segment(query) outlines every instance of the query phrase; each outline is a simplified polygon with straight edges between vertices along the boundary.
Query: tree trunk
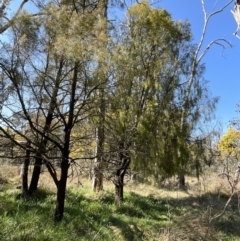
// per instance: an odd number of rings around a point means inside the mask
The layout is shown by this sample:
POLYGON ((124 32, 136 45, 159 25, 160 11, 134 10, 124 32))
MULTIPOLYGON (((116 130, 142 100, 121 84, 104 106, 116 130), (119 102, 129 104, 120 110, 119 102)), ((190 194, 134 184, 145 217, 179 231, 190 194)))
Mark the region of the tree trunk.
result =
MULTIPOLYGON (((103 161, 104 143, 104 125, 103 127, 104 118, 105 117, 101 116, 102 120, 100 121, 99 126, 97 129, 96 134, 97 144, 96 157, 93 170, 93 183, 92 188, 93 186, 93 191, 102 191, 103 189, 103 161)), ((105 110, 103 109, 106 107, 101 106, 101 113, 104 115, 105 110)), ((104 102, 105 101, 101 100, 102 101, 104 102)))
POLYGON ((183 173, 179 173, 181 174, 178 174, 178 186, 181 190, 182 189, 185 187, 185 175, 183 173))
POLYGON ((57 198, 55 212, 54 217, 55 221, 60 221, 63 219, 64 207, 66 190, 68 174, 68 170, 70 165, 69 160, 70 143, 71 135, 71 131, 74 124, 74 114, 76 98, 76 89, 78 78, 78 74, 80 63, 81 62, 75 62, 74 69, 73 78, 72 80, 70 101, 69 105, 68 120, 65 124, 64 129, 65 134, 64 139, 64 146, 62 150, 61 173, 60 180, 58 181, 57 190, 57 198))
POLYGON ((42 158, 40 157, 40 153, 37 153, 36 155, 33 171, 30 185, 29 187, 28 194, 30 194, 30 195, 36 191, 38 186, 38 183, 41 171, 42 162, 42 158))
MULTIPOLYGON (((123 192, 124 178, 124 174, 126 173, 122 174, 124 173, 117 175, 115 177, 115 183, 114 181, 115 187, 115 205, 120 205, 122 203, 123 199, 123 192)), ((119 171, 120 173, 120 170, 119 171)))
POLYGON ((92 184, 93 191, 102 191, 103 189, 103 176, 101 164, 103 163, 99 162, 96 162, 94 163, 93 174, 93 186, 92 184))
POLYGON ((56 103, 57 95, 59 90, 59 86, 61 82, 61 78, 64 60, 62 59, 61 59, 57 73, 56 81, 52 96, 50 102, 49 106, 49 110, 45 120, 45 124, 43 130, 43 138, 39 144, 38 150, 36 154, 35 162, 30 185, 29 190, 29 194, 31 194, 37 190, 39 178, 40 176, 42 164, 43 160, 42 162, 41 154, 44 153, 48 142, 48 140, 45 135, 49 132, 53 119, 53 114, 54 110, 56 107, 56 103))
MULTIPOLYGON (((99 109, 99 116, 100 120, 97 129, 96 133, 97 137, 97 157, 98 169, 95 174, 95 170, 94 169, 93 178, 93 186, 92 184, 93 191, 102 191, 103 189, 103 171, 104 165, 103 160, 104 146, 105 132, 104 134, 105 110, 105 104, 106 106, 105 99, 105 84, 101 85, 103 86, 99 89, 99 98, 100 102, 99 109)), ((100 13, 100 17, 104 20, 103 21, 107 20, 107 16, 108 0, 100 0, 98 5, 101 9, 100 13)), ((107 77, 105 73, 101 71, 99 76, 103 84, 107 77)), ((101 62, 98 64, 100 64, 99 69, 101 70, 103 67, 101 62)), ((106 36, 107 34, 107 26, 106 24, 106 36)))
POLYGON ((130 155, 128 149, 129 145, 124 145, 124 142, 120 142, 119 145, 119 154, 120 164, 116 172, 114 181, 115 189, 115 203, 116 205, 120 205, 122 203, 123 199, 123 195, 124 177, 126 172, 129 167, 131 160, 130 155))
POLYGON ((64 207, 66 191, 67 182, 69 163, 68 165, 68 160, 66 159, 67 160, 63 160, 61 167, 61 175, 60 179, 58 183, 57 190, 57 198, 55 211, 54 218, 55 221, 60 221, 63 219, 64 207))
POLYGON ((22 195, 23 197, 27 195, 28 191, 28 171, 30 160, 30 143, 27 143, 26 149, 26 153, 23 165, 22 176, 22 195))

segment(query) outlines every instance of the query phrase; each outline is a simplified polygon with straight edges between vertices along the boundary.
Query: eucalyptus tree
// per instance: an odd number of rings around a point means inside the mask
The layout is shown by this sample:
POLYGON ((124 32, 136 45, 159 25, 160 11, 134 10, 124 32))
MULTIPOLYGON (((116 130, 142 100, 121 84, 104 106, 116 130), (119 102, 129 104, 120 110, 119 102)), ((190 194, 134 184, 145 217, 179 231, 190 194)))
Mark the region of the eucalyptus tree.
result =
POLYGON ((237 0, 235 0, 235 2, 234 9, 231 11, 237 24, 237 28, 235 32, 235 36, 238 38, 240 38, 238 34, 239 29, 240 25, 240 2, 237 0))

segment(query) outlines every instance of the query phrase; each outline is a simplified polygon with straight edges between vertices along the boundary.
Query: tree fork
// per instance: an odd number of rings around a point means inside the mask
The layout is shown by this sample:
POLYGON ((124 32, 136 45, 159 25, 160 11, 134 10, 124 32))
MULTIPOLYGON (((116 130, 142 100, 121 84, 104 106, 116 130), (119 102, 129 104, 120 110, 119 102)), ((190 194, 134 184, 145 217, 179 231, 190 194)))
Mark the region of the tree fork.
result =
POLYGON ((120 142, 119 147, 119 154, 120 162, 121 162, 120 166, 117 170, 115 176, 114 182, 115 188, 115 203, 116 205, 120 205, 123 200, 123 196, 124 178, 125 174, 127 170, 130 165, 131 159, 129 155, 128 148, 129 144, 124 150, 124 143, 122 142, 120 142))

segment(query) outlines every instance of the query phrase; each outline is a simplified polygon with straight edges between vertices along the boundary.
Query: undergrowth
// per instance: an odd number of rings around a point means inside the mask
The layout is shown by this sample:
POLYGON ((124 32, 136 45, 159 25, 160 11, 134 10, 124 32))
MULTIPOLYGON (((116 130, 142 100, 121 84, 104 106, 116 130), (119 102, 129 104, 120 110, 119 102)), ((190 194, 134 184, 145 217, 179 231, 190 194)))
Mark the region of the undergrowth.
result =
POLYGON ((53 222, 53 217, 55 202, 55 192, 51 190, 40 188, 34 196, 24 200, 16 198, 18 191, 13 189, 15 187, 10 188, 9 183, 5 182, 6 188, 1 188, 0 195, 0 240, 7 241, 76 241, 80 240, 127 241, 139 241, 143 240, 150 241, 198 241, 202 240, 207 241, 219 241, 217 240, 235 241, 240 240, 240 216, 239 216, 237 199, 235 198, 222 217, 209 223, 210 217, 219 212, 220 212, 227 200, 227 195, 211 192, 207 192, 200 195, 189 194, 191 190, 186 190, 180 194, 173 197, 167 197, 168 190, 165 190, 163 196, 163 189, 145 186, 144 188, 152 192, 137 192, 134 190, 141 190, 141 186, 136 184, 125 188, 125 193, 123 205, 118 206, 114 206, 114 201, 113 190, 107 188, 104 192, 94 193, 91 191, 90 186, 78 187, 69 187, 66 196, 66 203, 63 222, 57 223, 53 222))

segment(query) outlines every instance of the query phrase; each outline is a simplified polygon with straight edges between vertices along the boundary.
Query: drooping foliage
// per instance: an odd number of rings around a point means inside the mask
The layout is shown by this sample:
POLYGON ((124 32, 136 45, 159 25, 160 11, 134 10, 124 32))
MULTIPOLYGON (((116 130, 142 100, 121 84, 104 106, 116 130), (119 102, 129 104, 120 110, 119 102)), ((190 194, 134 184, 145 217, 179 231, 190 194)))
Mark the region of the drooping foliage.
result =
POLYGON ((202 76, 204 72, 204 65, 196 66, 193 85, 186 98, 187 80, 190 76, 195 47, 191 41, 191 30, 188 22, 173 21, 170 14, 164 10, 151 7, 147 0, 130 7, 124 20, 118 25, 114 25, 114 21, 108 21, 106 15, 108 1, 47 1, 43 3, 36 1, 41 13, 36 18, 26 12, 22 13, 9 31, 12 41, 1 41, 2 55, 0 61, 1 90, 4 94, 1 100, 0 130, 2 135, 24 150, 26 146, 19 143, 12 137, 17 135, 27 144, 34 162, 34 168, 28 194, 36 191, 40 174, 40 168, 42 164, 46 166, 57 188, 57 199, 55 213, 55 220, 61 220, 63 216, 64 204, 69 167, 74 164, 79 167, 80 159, 86 162, 98 158, 104 161, 105 170, 115 185, 116 203, 123 201, 123 191, 124 177, 130 167, 136 170, 144 172, 147 176, 154 175, 157 179, 161 176, 171 176, 187 168, 191 159, 192 146, 191 138, 198 122, 203 116, 204 111, 199 105, 208 94, 202 76))
MULTIPOLYGON (((130 143, 131 155, 133 157, 132 168, 140 170, 144 170, 147 175, 153 174, 157 176, 162 175, 174 175, 181 169, 186 169, 190 159, 190 138, 198 120, 203 117, 203 112, 199 106, 207 92, 204 81, 201 77, 204 72, 204 66, 199 66, 196 70, 194 85, 189 95, 187 106, 187 114, 182 128, 181 125, 181 110, 184 103, 184 94, 186 89, 195 48, 191 41, 191 33, 189 24, 186 22, 174 22, 165 10, 152 8, 146 2, 134 5, 129 9, 127 20, 123 26, 128 26, 122 28, 123 34, 115 48, 117 52, 115 59, 116 65, 114 80, 116 81, 113 98, 110 103, 113 112, 109 113, 111 119, 110 124, 116 123, 114 127, 117 132, 115 139, 120 133, 125 142, 130 143)), ((210 100, 209 103, 213 103, 213 109, 215 100, 210 100)))

